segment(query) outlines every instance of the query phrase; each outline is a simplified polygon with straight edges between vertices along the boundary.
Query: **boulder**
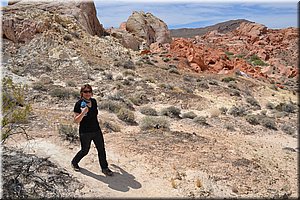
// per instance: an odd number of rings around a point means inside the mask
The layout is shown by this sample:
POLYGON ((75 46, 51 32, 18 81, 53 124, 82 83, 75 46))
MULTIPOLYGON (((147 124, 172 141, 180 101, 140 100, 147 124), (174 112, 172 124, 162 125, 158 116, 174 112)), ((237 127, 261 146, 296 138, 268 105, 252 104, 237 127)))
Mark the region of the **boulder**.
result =
POLYGON ((148 45, 149 45, 155 42, 162 43, 162 44, 171 42, 170 32, 168 29, 167 25, 161 20, 156 17, 150 13, 138 12, 134 11, 131 16, 130 15, 126 23, 126 30, 131 33, 138 37, 139 37, 146 41, 148 45))

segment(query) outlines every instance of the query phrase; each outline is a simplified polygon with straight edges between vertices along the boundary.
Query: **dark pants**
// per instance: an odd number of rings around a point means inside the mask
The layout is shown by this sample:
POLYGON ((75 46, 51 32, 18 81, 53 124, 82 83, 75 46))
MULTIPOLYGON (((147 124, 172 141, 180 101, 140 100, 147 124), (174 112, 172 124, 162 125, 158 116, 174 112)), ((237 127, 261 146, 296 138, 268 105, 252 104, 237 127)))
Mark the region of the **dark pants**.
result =
POLYGON ((108 168, 108 164, 106 159, 106 155, 104 143, 103 135, 101 131, 101 130, 97 132, 82 133, 78 134, 80 135, 81 149, 72 160, 72 163, 77 164, 79 163, 82 158, 88 154, 90 148, 91 142, 92 141, 93 141, 95 145, 98 152, 99 164, 100 162, 101 169, 105 169, 108 168))

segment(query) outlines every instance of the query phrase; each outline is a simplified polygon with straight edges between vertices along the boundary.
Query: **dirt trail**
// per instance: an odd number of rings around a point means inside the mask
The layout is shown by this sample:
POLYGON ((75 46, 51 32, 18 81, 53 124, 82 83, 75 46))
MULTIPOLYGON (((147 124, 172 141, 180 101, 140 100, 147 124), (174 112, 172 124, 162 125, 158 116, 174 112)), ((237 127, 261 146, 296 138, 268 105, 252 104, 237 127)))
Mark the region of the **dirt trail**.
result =
POLYGON ((114 177, 106 177, 101 172, 98 162, 96 150, 93 144, 88 155, 80 163, 81 168, 80 172, 74 172, 69 163, 79 148, 74 148, 73 150, 65 148, 59 145, 58 138, 53 137, 51 138, 40 138, 27 141, 19 144, 27 153, 34 153, 39 156, 49 158, 49 160, 64 168, 86 186, 80 190, 82 197, 175 197, 179 196, 176 190, 170 187, 170 183, 166 180, 163 179, 158 176, 153 176, 149 170, 152 166, 148 166, 144 163, 139 162, 137 158, 133 159, 129 157, 123 157, 107 148, 108 162, 110 163, 110 167, 114 172, 114 177))

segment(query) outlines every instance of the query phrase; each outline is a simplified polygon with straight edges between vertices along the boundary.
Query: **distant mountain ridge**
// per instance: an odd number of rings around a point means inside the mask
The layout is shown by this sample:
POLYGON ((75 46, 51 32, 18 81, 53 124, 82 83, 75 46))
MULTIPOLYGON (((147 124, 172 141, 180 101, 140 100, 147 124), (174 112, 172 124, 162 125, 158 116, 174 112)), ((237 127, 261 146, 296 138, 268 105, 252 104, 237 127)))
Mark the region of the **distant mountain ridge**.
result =
POLYGON ((170 29, 171 37, 176 37, 191 38, 196 36, 197 35, 201 36, 207 33, 208 32, 216 30, 221 33, 226 33, 236 29, 236 28, 240 26, 241 23, 246 22, 255 23, 244 19, 238 19, 236 20, 231 20, 223 22, 213 25, 201 28, 188 28, 174 29, 170 29))

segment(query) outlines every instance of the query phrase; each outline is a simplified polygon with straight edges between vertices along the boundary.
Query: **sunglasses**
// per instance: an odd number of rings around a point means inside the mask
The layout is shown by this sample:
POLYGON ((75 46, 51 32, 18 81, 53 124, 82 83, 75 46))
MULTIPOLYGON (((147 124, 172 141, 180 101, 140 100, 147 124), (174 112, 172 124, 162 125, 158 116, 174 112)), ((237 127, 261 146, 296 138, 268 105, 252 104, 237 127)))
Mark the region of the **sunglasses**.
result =
POLYGON ((92 93, 92 91, 90 90, 85 90, 87 91, 83 91, 83 93, 92 93))

